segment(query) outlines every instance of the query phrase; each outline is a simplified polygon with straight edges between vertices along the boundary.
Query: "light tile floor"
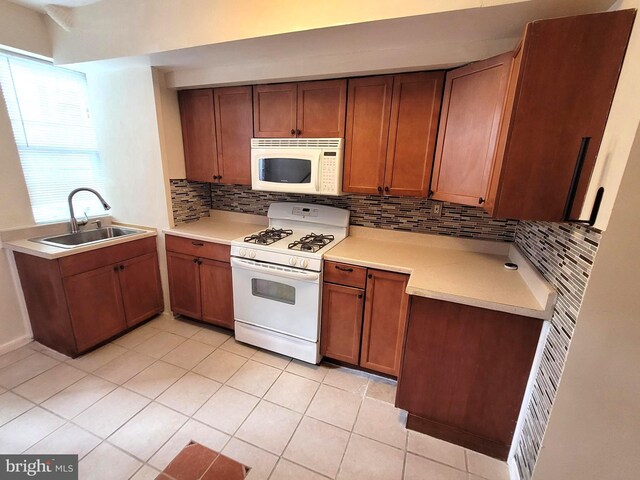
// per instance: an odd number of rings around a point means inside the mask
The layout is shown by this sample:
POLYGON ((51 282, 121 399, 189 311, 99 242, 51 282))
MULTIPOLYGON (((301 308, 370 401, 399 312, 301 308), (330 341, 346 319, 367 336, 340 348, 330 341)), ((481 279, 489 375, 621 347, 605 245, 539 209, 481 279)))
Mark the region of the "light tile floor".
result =
POLYGON ((406 413, 394 408, 395 381, 325 363, 313 366, 237 342, 225 331, 164 315, 93 352, 73 361, 34 342, 0 357, 0 453, 77 453, 80 457, 80 479, 152 479, 192 439, 252 467, 250 480, 312 480, 317 479, 366 480, 508 480, 507 464, 404 428, 406 413))

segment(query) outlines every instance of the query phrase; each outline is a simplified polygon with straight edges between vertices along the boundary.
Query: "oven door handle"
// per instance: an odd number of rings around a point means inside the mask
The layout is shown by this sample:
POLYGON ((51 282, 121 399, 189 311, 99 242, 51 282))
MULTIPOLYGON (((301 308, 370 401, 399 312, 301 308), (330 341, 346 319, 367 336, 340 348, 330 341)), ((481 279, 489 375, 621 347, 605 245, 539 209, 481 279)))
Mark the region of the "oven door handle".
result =
POLYGON ((316 272, 308 272, 289 270, 278 270, 274 268, 260 266, 253 262, 233 257, 232 256, 230 262, 232 267, 244 269, 250 271, 261 273, 269 274, 280 277, 296 280, 315 282, 319 280, 320 275, 316 272))

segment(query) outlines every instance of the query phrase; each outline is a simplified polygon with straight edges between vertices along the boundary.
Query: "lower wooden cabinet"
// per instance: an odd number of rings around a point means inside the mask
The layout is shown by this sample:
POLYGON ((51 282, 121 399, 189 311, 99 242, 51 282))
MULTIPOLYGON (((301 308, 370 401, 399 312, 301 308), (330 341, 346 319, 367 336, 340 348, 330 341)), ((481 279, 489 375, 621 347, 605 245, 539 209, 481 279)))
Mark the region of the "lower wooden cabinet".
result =
POLYGON ((146 238, 51 260, 17 252, 14 253, 35 340, 64 354, 74 357, 125 331, 129 328, 163 311, 164 306, 159 272, 155 238, 146 238))
POLYGON ((232 281, 229 252, 230 246, 166 235, 166 242, 168 271, 172 312, 215 325, 233 329, 234 323, 232 281))
POLYGON ((408 275, 347 265, 327 261, 325 265, 325 280, 323 288, 321 343, 321 354, 327 357, 397 377, 400 369, 400 363, 408 306, 408 295, 405 293, 408 275))
POLYGON ((364 301, 364 290, 325 282, 323 286, 321 342, 321 355, 355 365, 359 364, 364 301))
POLYGON ((409 297, 405 292, 409 275, 384 271, 369 269, 366 290, 363 333, 360 365, 366 368, 391 375, 397 376, 400 371, 400 363, 408 309, 409 297))
POLYGON ((421 297, 411 297, 411 304, 395 406, 408 411, 407 427, 500 459, 506 459, 510 448, 542 327, 543 320, 421 297))

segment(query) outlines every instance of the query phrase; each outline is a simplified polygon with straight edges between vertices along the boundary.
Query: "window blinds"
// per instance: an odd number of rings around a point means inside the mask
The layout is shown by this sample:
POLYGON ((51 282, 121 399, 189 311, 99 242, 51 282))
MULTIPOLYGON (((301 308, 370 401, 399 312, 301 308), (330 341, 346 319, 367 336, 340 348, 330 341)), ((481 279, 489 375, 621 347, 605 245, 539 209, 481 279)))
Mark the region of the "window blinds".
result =
MULTIPOLYGON (((35 220, 39 223, 68 219, 67 197, 71 190, 80 187, 90 187, 104 193, 104 178, 102 164, 97 150, 95 133, 89 113, 86 78, 84 74, 39 61, 0 52, 0 85, 5 99, 29 194, 35 220)), ((74 199, 74 206, 78 216, 85 212, 89 215, 95 215, 103 212, 102 206, 93 195, 81 191, 74 199)))

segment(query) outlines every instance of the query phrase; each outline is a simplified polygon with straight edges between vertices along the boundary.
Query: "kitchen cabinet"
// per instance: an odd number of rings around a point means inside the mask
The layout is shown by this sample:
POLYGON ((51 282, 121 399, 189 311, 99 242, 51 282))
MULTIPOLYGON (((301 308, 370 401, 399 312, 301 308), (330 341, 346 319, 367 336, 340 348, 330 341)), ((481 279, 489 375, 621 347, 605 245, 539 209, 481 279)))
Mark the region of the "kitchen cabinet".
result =
POLYGON ((444 79, 444 71, 426 72, 350 79, 348 83, 348 95, 343 186, 343 192, 405 196, 427 196, 433 161, 444 79))
POLYGON ((262 138, 285 138, 289 137, 308 138, 344 138, 346 99, 346 79, 333 80, 267 85, 254 85, 253 90, 254 112, 254 136, 262 138))
POLYGON ((409 296, 405 293, 409 275, 378 270, 368 269, 365 306, 360 364, 362 367, 395 376, 399 374, 401 356, 408 310, 409 296))
POLYGON ((408 307, 408 296, 405 292, 408 275, 372 269, 328 261, 324 262, 324 274, 321 337, 321 355, 389 375, 397 376, 399 372, 403 340, 408 307))
POLYGON ((531 369, 543 322, 537 319, 443 301, 413 296, 411 302, 395 405, 408 411, 407 427, 503 460, 507 458, 531 369))
POLYGON ((252 91, 251 86, 209 89, 187 90, 179 92, 179 99, 185 160, 186 179, 203 182, 250 185, 250 141, 253 132, 252 91))
POLYGON ((606 123, 635 15, 634 9, 536 21, 527 25, 522 42, 513 53, 506 90, 504 86, 507 60, 498 58, 450 72, 447 81, 433 186, 434 198, 481 206, 494 217, 546 221, 565 221, 577 218, 582 207, 606 123), (474 160, 472 147, 483 148, 474 160))
POLYGON ((168 271, 171 303, 171 308, 174 314, 179 314, 208 323, 230 329, 234 329, 232 282, 230 262, 230 246, 167 235, 166 242, 168 271))
POLYGON ((51 260, 17 252, 14 253, 35 340, 64 354, 74 357, 100 344, 163 311, 163 302, 155 238, 146 238, 51 260))

